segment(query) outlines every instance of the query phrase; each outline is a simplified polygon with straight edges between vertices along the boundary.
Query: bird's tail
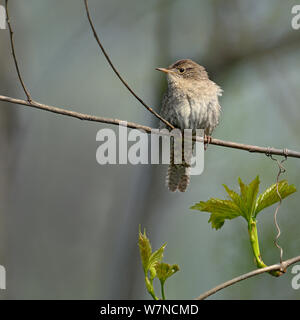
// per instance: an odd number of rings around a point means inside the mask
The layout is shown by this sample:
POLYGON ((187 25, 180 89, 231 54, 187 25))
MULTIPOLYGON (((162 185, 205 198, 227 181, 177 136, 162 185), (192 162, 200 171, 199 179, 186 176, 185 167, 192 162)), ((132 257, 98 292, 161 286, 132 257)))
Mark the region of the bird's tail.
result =
POLYGON ((181 154, 182 158, 182 162, 180 164, 176 164, 174 160, 174 153, 176 157, 176 150, 174 147, 174 141, 171 141, 170 159, 170 163, 167 174, 167 185, 170 191, 174 192, 178 190, 181 192, 185 192, 190 182, 190 162, 192 154, 192 147, 190 148, 190 152, 184 151, 183 145, 181 154))
POLYGON ((190 180, 190 175, 189 170, 190 172, 190 167, 186 167, 185 165, 181 164, 180 165, 170 164, 168 169, 167 178, 167 183, 169 190, 173 192, 177 191, 177 189, 181 192, 185 192, 189 184, 190 180))

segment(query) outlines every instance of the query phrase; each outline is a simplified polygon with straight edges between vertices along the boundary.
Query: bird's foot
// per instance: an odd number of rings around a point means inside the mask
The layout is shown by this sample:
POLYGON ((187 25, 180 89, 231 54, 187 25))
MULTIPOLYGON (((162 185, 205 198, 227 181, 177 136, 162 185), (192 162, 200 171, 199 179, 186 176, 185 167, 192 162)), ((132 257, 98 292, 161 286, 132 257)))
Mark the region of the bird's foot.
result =
POLYGON ((208 135, 204 134, 204 142, 205 140, 204 145, 204 150, 206 151, 208 146, 211 142, 212 141, 212 137, 208 135))

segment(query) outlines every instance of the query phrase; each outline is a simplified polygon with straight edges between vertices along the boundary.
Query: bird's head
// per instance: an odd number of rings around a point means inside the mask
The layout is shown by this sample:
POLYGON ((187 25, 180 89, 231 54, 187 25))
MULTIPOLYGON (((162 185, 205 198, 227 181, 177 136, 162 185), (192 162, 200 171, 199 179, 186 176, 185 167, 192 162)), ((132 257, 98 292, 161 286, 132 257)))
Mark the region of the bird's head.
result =
POLYGON ((179 60, 174 63, 168 67, 166 68, 156 68, 156 70, 166 73, 167 75, 168 80, 172 82, 179 82, 187 80, 193 81, 192 80, 198 81, 196 80, 204 80, 208 79, 208 75, 204 67, 189 59, 185 59, 183 60, 179 60))

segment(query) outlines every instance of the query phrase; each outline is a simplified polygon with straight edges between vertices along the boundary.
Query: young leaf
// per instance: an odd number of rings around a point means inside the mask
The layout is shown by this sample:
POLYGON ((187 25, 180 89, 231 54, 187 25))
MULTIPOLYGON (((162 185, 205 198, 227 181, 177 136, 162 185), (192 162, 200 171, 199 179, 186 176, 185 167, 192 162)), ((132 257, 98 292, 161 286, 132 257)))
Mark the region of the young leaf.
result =
POLYGON ((225 219, 232 219, 237 217, 241 215, 241 213, 240 209, 236 204, 236 203, 230 200, 224 200, 212 198, 205 202, 201 201, 190 208, 191 209, 193 209, 201 211, 209 212, 211 213, 210 218, 208 222, 211 222, 212 228, 218 229, 221 228, 224 223, 225 219))
POLYGON ((166 279, 179 270, 178 265, 169 265, 162 262, 163 255, 166 244, 164 244, 157 250, 152 253, 152 250, 150 242, 146 235, 146 230, 142 235, 141 228, 139 228, 139 238, 138 242, 140 250, 140 254, 142 262, 144 272, 145 276, 145 282, 147 290, 154 300, 160 299, 155 295, 153 284, 154 277, 158 277, 161 283, 162 299, 165 300, 164 285, 166 279))
MULTIPOLYGON (((276 184, 273 184, 273 185, 264 191, 257 199, 254 211, 254 216, 256 217, 259 212, 264 209, 274 204, 279 201, 280 201, 280 199, 277 193, 277 189, 276 184)), ((283 180, 279 182, 278 186, 278 190, 281 197, 283 199, 293 193, 297 191, 294 185, 289 185, 287 181, 288 180, 283 180)))
MULTIPOLYGON (((225 185, 223 185, 231 200, 224 200, 212 198, 205 202, 201 201, 190 208, 196 210, 203 211, 211 213, 209 221, 214 229, 218 229, 222 227, 226 219, 231 219, 242 216, 249 222, 257 216, 258 212, 280 200, 276 190, 276 183, 269 188, 257 198, 257 193, 258 195, 260 181, 258 176, 248 185, 244 184, 240 177, 238 180, 240 187, 240 195, 230 189, 225 185)), ((288 185, 287 180, 279 181, 279 192, 282 198, 283 199, 296 191, 295 185, 288 185)))
POLYGON ((156 273, 157 277, 160 281, 164 283, 167 279, 177 272, 179 271, 179 266, 176 264, 172 265, 165 263, 161 262, 156 265, 156 273))
POLYGON ((260 181, 258 175, 249 185, 245 185, 239 177, 239 182, 241 193, 241 200, 242 198, 241 205, 241 209, 246 220, 249 221, 253 213, 255 206, 256 202, 256 198, 258 193, 260 181))
POLYGON ((258 175, 248 186, 247 195, 247 204, 248 216, 248 220, 252 217, 253 213, 256 203, 256 199, 259 189, 260 180, 258 175))
POLYGON ((149 267, 149 261, 152 254, 152 250, 150 242, 146 235, 146 231, 144 229, 144 234, 141 233, 141 230, 139 230, 139 237, 138 241, 140 252, 141 259, 143 268, 145 275, 147 274, 149 267))
POLYGON ((223 185, 223 186, 228 194, 229 196, 232 200, 237 206, 240 210, 241 206, 242 200, 239 194, 238 194, 234 191, 230 189, 224 184, 223 185))
MULTIPOLYGON (((223 185, 231 200, 224 200, 211 198, 211 199, 205 202, 201 201, 190 208, 196 210, 210 212, 211 214, 209 220, 211 222, 212 228, 218 229, 222 227, 226 219, 232 219, 239 216, 243 216, 248 222, 248 230, 252 248, 258 268, 266 267, 266 266, 261 257, 259 246, 256 222, 256 217, 259 212, 269 206, 270 206, 291 194, 297 191, 294 185, 288 185, 287 180, 280 181, 278 184, 278 191, 276 183, 274 184, 266 190, 257 198, 257 193, 258 195, 260 181, 258 175, 249 185, 245 185, 239 177, 238 181, 240 186, 240 195, 230 189, 225 185, 223 185)), ((270 271, 269 273, 275 276, 280 275, 279 271, 270 271)))
POLYGON ((231 214, 231 215, 219 213, 220 212, 214 212, 213 214, 212 212, 208 221, 209 222, 211 223, 212 228, 214 228, 217 230, 221 228, 224 224, 226 219, 230 220, 239 216, 241 215, 237 213, 236 215, 231 214))
MULTIPOLYGON (((157 250, 151 254, 150 259, 149 257, 149 261, 148 268, 150 268, 148 269, 155 268, 157 264, 161 262, 163 257, 163 253, 166 246, 166 244, 163 244, 162 247, 157 250)), ((153 273, 153 270, 152 271, 153 273)))

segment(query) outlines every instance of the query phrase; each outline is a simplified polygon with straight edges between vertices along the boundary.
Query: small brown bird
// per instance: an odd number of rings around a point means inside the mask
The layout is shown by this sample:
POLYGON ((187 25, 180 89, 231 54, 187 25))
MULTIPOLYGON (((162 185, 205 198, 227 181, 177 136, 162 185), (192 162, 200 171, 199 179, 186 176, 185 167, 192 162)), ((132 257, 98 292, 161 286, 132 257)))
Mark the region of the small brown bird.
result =
MULTIPOLYGON (((168 87, 162 101, 161 116, 175 127, 181 130, 186 129, 204 129, 205 136, 210 137, 214 129, 218 125, 221 108, 218 99, 222 94, 222 90, 217 84, 210 80, 204 67, 189 59, 178 60, 167 68, 159 68, 155 69, 163 72, 167 74, 168 87)), ((182 192, 186 191, 188 185, 190 181, 190 165, 185 162, 178 164, 174 164, 174 154, 171 149, 170 163, 167 175, 167 184, 170 191, 175 192, 177 189, 182 192)), ((160 128, 166 128, 165 124, 161 121, 160 128)))

